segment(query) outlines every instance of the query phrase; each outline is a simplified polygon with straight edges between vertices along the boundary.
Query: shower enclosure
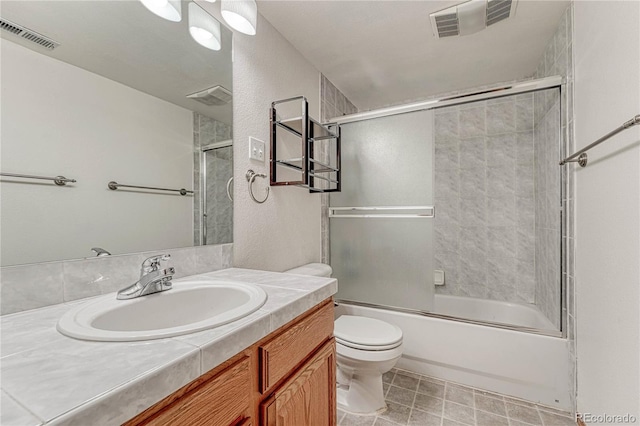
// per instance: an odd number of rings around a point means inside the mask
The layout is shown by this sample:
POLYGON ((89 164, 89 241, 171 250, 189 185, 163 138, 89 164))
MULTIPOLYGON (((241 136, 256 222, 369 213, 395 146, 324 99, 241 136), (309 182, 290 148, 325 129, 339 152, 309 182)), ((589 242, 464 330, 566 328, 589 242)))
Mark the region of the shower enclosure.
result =
POLYGON ((233 202, 232 198, 233 172, 233 153, 232 140, 207 145, 202 148, 202 163, 201 167, 202 183, 202 231, 201 240, 203 245, 210 245, 230 243, 233 241, 233 202))
POLYGON ((360 114, 341 119, 343 179, 342 192, 330 195, 330 224, 331 264, 340 284, 337 299, 355 305, 378 307, 427 316, 553 336, 562 336, 562 300, 561 223, 562 178, 558 164, 561 154, 560 78, 550 78, 510 86, 502 89, 360 114))

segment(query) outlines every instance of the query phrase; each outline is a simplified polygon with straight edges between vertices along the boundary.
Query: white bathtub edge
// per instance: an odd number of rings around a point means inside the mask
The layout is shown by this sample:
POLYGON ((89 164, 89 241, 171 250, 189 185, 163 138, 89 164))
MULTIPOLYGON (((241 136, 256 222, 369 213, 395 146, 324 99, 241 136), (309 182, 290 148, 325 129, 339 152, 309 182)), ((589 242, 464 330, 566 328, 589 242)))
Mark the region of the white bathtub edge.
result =
POLYGON ((335 313, 361 315, 380 319, 396 325, 403 330, 404 354, 396 367, 473 387, 503 394, 571 412, 568 343, 565 339, 471 324, 365 307, 342 304, 335 313))

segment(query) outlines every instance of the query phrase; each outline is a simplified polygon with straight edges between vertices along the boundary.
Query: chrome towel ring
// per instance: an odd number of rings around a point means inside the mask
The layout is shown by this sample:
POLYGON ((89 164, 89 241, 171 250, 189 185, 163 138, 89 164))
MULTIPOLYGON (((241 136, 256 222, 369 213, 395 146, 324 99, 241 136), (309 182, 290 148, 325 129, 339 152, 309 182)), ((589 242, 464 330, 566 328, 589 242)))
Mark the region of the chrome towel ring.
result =
POLYGON ((264 174, 255 173, 253 170, 249 169, 245 175, 248 182, 248 190, 249 194, 253 201, 260 204, 264 203, 269 197, 269 192, 270 188, 267 186, 265 189, 266 195, 264 199, 260 200, 256 199, 253 193, 252 186, 257 176, 258 177, 264 178, 268 177, 264 174))

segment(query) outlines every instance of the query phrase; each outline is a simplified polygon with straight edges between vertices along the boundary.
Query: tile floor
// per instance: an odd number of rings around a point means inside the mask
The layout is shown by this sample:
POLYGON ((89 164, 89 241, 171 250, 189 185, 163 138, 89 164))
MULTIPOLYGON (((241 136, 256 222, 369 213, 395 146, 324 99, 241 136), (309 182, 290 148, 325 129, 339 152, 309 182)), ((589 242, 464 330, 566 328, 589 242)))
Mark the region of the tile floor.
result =
POLYGON ((338 411, 338 421, 340 426, 395 426, 399 425, 424 426, 576 426, 576 422, 571 418, 569 413, 491 392, 484 391, 394 368, 383 376, 384 388, 388 411, 378 416, 358 416, 338 411))

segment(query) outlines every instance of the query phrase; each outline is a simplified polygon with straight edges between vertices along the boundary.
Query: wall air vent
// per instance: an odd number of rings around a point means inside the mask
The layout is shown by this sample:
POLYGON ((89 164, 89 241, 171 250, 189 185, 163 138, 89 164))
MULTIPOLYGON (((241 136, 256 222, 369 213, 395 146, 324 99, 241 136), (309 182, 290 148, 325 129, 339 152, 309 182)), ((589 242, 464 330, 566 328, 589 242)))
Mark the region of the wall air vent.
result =
POLYGON ((232 92, 231 92, 222 86, 218 85, 211 88, 202 91, 187 95, 187 98, 195 100, 209 106, 219 106, 227 104, 232 101, 232 92))
POLYGON ((517 0, 470 0, 465 2, 434 13, 430 14, 430 18, 434 34, 438 38, 467 35, 475 33, 489 26, 514 16, 517 0))
POLYGON ((4 32, 9 33, 29 41, 47 49, 52 50, 59 46, 60 44, 51 39, 31 30, 7 20, 3 18, 0 18, 0 29, 4 32))

